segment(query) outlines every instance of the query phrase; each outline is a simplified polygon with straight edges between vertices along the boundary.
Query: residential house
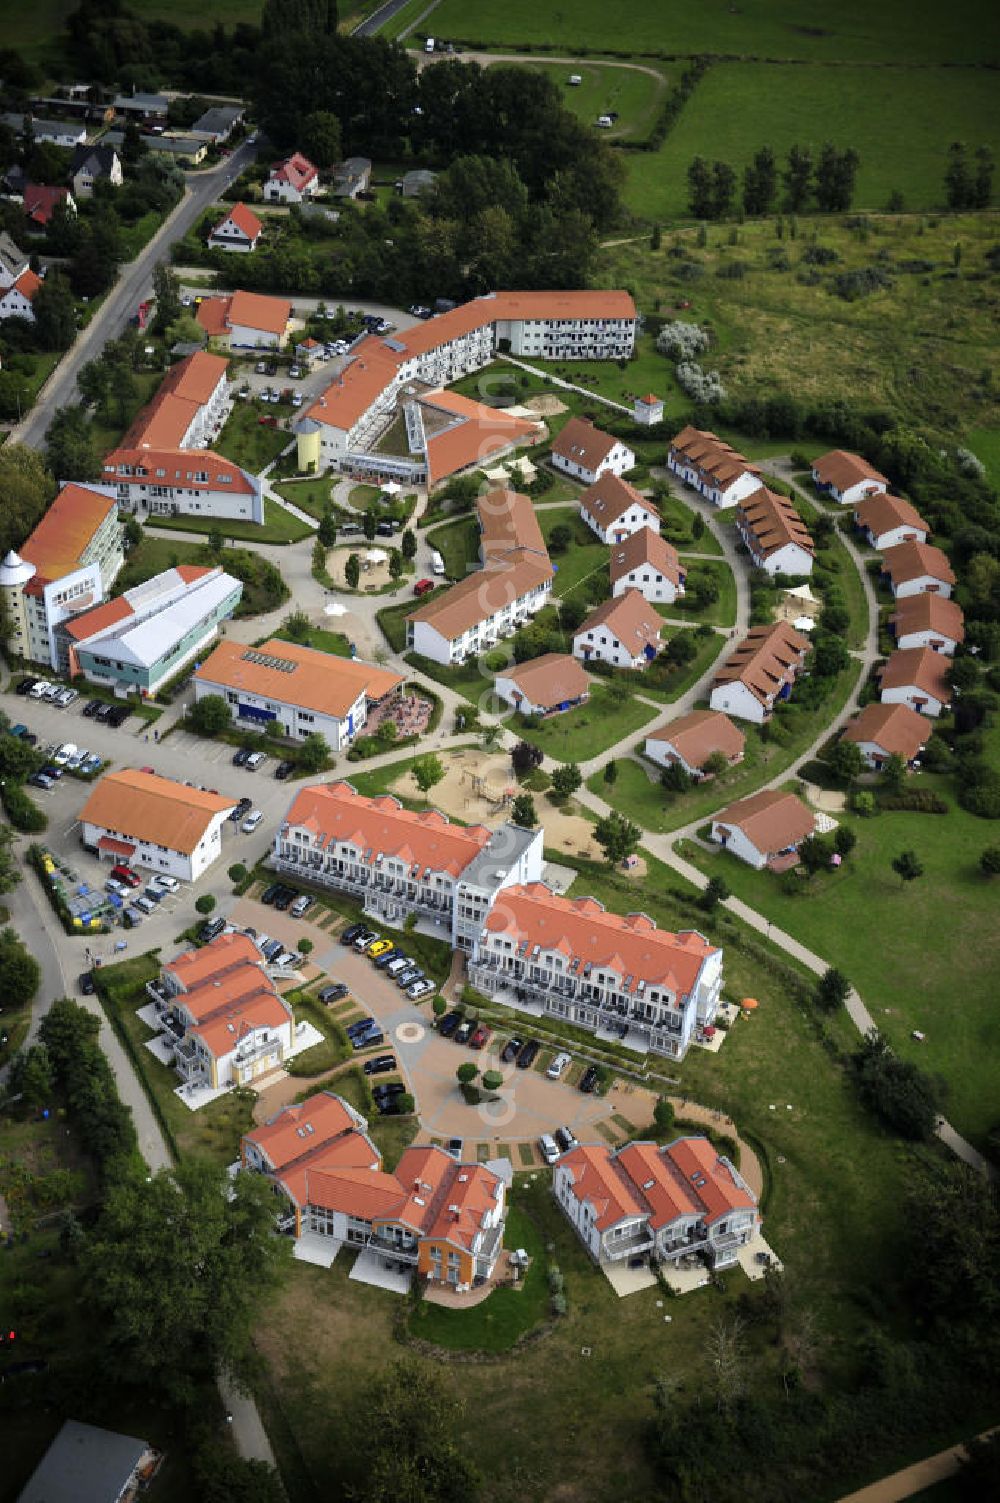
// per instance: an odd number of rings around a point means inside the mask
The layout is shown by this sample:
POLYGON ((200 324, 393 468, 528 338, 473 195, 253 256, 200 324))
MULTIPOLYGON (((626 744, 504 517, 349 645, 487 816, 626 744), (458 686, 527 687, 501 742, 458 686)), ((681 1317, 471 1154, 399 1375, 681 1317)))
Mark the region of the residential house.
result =
POLYGON ((332 173, 332 192, 335 197, 354 199, 367 192, 370 184, 372 168, 372 162, 366 158, 357 156, 345 159, 334 167, 332 173))
POLYGON ((296 152, 287 158, 275 163, 272 167, 263 189, 264 200, 271 203, 298 204, 316 195, 319 190, 319 170, 300 153, 296 152))
POLYGON ((116 188, 121 186, 124 180, 121 160, 115 147, 110 145, 79 145, 74 151, 70 166, 73 193, 78 201, 93 197, 95 184, 102 182, 116 188))
POLYGON ((158 980, 146 986, 153 1005, 152 1021, 162 1030, 164 1062, 172 1063, 186 1087, 213 1091, 252 1086, 255 1081, 279 1069, 295 1053, 296 1027, 291 1007, 283 1000, 266 971, 263 957, 252 939, 239 932, 223 934, 201 948, 189 950, 162 967, 158 980))
POLYGON ((638 590, 647 602, 671 604, 684 595, 686 574, 675 548, 650 527, 642 527, 625 538, 624 542, 612 544, 610 556, 610 576, 613 596, 619 596, 630 590, 638 590))
POLYGON ((925 717, 903 703, 880 703, 872 702, 864 707, 845 729, 843 739, 858 745, 868 768, 879 772, 891 756, 899 756, 909 766, 915 762, 927 741, 929 733, 925 717))
POLYGON ((0 320, 11 318, 20 318, 34 323, 33 301, 42 283, 41 278, 30 268, 21 273, 13 283, 0 293, 0 320))
MULTIPOLYGON (((624 442, 598 429, 587 419, 574 416, 569 419, 552 443, 551 462, 555 468, 590 486, 607 472, 619 477, 634 467, 636 462, 635 453, 624 442)), ((649 506, 642 500, 642 505, 646 512, 655 517, 649 506)), ((643 520, 636 525, 652 525, 643 520)))
POLYGON ((671 440, 667 456, 667 468, 689 486, 717 507, 730 507, 761 486, 760 469, 712 432, 687 425, 671 440))
POLYGON ((240 1150, 243 1170, 265 1174, 283 1197, 288 1210, 281 1224, 299 1241, 307 1237, 330 1238, 333 1246, 344 1244, 379 1263, 386 1259, 412 1267, 424 1280, 463 1292, 491 1277, 502 1249, 506 1204, 504 1179, 488 1166, 455 1158, 438 1145, 415 1145, 404 1149, 393 1173, 383 1169, 381 1154, 369 1136, 367 1120, 333 1092, 320 1092, 300 1104, 289 1106, 244 1136, 240 1150))
POLYGON ((62 204, 72 213, 76 213, 76 202, 67 188, 58 186, 38 185, 26 182, 23 189, 22 206, 24 215, 32 227, 42 229, 47 227, 57 206, 62 204))
POLYGON ((582 495, 579 502, 581 517, 602 542, 609 544, 622 543, 632 534, 644 528, 659 534, 660 518, 654 505, 641 495, 634 487, 611 470, 604 470, 600 476, 582 495))
POLYGON ((887 492, 877 492, 868 496, 854 508, 854 524, 870 545, 881 552, 905 542, 926 543, 930 532, 929 525, 909 502, 887 492))
POLYGON ((124 532, 113 491, 105 486, 68 484, 63 487, 18 553, 9 552, 0 566, 0 589, 10 625, 9 648, 14 655, 55 670, 61 666, 58 629, 62 622, 104 600, 124 560, 124 532))
POLYGON ((663 421, 664 413, 664 401, 654 394, 648 394, 634 399, 634 418, 637 423, 644 426, 654 426, 663 421))
POLYGON ((241 202, 234 205, 213 229, 208 238, 208 249, 217 249, 242 253, 253 253, 263 231, 263 224, 254 212, 241 202))
POLYGON ((801 576, 811 574, 815 547, 809 532, 791 501, 762 485, 737 503, 736 528, 755 566, 770 575, 801 576))
POLYGON ((435 172, 425 169, 413 169, 405 173, 397 186, 402 197, 407 198, 419 197, 434 187, 437 176, 435 172))
POLYGON ((887 490, 889 481, 861 456, 849 451, 835 450, 815 459, 812 470, 812 479, 819 489, 843 505, 857 505, 866 497, 887 490))
POLYGON ((427 931, 449 939, 453 947, 469 951, 499 894, 515 884, 539 881, 543 862, 543 832, 507 824, 492 832, 484 826, 456 826, 437 810, 410 811, 388 794, 372 798, 360 796, 348 782, 306 787, 296 795, 276 835, 271 863, 277 870, 316 885, 345 892, 363 902, 365 914, 398 928, 414 913, 427 931))
POLYGON ((64 1422, 36 1468, 18 1496, 19 1503, 130 1503, 153 1478, 162 1457, 147 1441, 69 1419, 64 1422))
POLYGON ((120 447, 128 449, 149 449, 174 448, 184 450, 206 447, 218 434, 229 411, 228 362, 224 357, 204 351, 198 351, 184 358, 169 368, 152 398, 138 413, 122 438, 120 447))
POLYGON ((28 256, 20 250, 11 237, 6 231, 0 231, 0 292, 5 291, 15 283, 21 275, 29 269, 30 265, 28 256))
POLYGON ((958 603, 934 592, 903 597, 897 604, 887 623, 897 648, 903 649, 928 647, 949 656, 954 655, 957 646, 964 641, 964 614, 958 603))
POLYGON ((86 126, 79 121, 43 119, 17 113, 7 113, 0 116, 0 122, 20 137, 30 128, 31 138, 35 144, 49 143, 71 150, 86 141, 86 126))
POLYGON ((664 769, 678 764, 691 779, 699 780, 706 775, 705 767, 710 758, 721 755, 731 767, 743 760, 746 737, 726 715, 714 710, 695 710, 647 734, 643 755, 664 769))
POLYGON ((539 880, 510 887, 491 905, 475 941, 468 967, 470 984, 496 1001, 537 1016, 549 1016, 608 1038, 624 1039, 629 1047, 677 1059, 683 1058, 697 1031, 713 1024, 722 984, 722 952, 693 930, 676 933, 658 929, 653 920, 639 911, 624 916, 609 912, 593 897, 568 898, 555 894, 539 880))
POLYGON ((525 625, 543 608, 550 598, 554 572, 548 556, 517 547, 492 559, 491 566, 460 580, 442 594, 422 604, 406 617, 407 647, 441 664, 461 663, 484 652, 525 625))
POLYGON ((256 729, 276 724, 287 738, 301 740, 313 733, 323 736, 333 753, 346 750, 366 724, 373 710, 399 695, 405 680, 394 671, 297 644, 273 639, 253 648, 232 640, 221 641, 194 674, 195 702, 211 695, 221 696, 228 704, 235 721, 256 729))
POLYGON ((634 1141, 615 1149, 608 1144, 578 1146, 560 1158, 553 1173, 553 1194, 595 1263, 604 1268, 649 1254, 667 1265, 696 1253, 713 1271, 736 1265, 740 1252, 757 1234, 761 1220, 753 1192, 729 1158, 719 1152, 704 1136, 679 1138, 664 1146, 649 1141, 634 1141))
POLYGON ((204 299, 197 309, 197 321, 209 336, 224 341, 232 348, 277 349, 283 345, 291 315, 291 305, 288 300, 267 295, 239 290, 231 295, 204 299))
POLYGON ((598 606, 582 623, 573 636, 573 654, 585 662, 604 662, 616 667, 643 670, 657 657, 661 643, 662 619, 637 589, 629 589, 598 606))
POLYGON ((82 844, 113 863, 122 861, 191 882, 197 881, 222 852, 221 830, 237 800, 131 768, 106 773, 91 789, 90 795, 79 815, 82 844))
POLYGON ((130 94, 115 96, 114 107, 116 114, 126 119, 131 118, 144 123, 165 122, 168 114, 169 101, 166 95, 134 91, 130 94))
POLYGON ((483 566, 500 565, 512 550, 519 549, 548 560, 548 553, 536 511, 529 496, 506 488, 494 488, 476 499, 476 509, 480 533, 479 548, 480 560, 483 566))
POLYGON ((796 864, 798 846, 816 830, 815 817, 806 804, 795 795, 777 790, 765 790, 731 804, 712 817, 711 838, 740 859, 758 870, 768 866, 777 872, 796 864))
POLYGON ((571 655, 560 653, 548 653, 498 674, 494 682, 494 691, 499 698, 526 716, 546 716, 571 710, 589 699, 589 678, 579 662, 571 655))
POLYGON ((190 128, 192 135, 204 138, 212 144, 219 145, 228 140, 235 129, 245 119, 245 110, 243 106, 226 105, 215 105, 207 109, 193 124, 190 128))
POLYGON ((753 627, 716 674, 710 697, 710 707, 740 719, 763 725, 779 701, 790 697, 795 679, 802 668, 811 645, 808 637, 795 630, 787 621, 779 621, 770 626, 753 627))
POLYGON ((878 672, 882 704, 905 704, 922 715, 937 717, 951 704, 952 692, 949 681, 950 662, 948 656, 929 647, 895 650, 878 672))
POLYGON ((946 555, 938 548, 926 543, 912 541, 899 544, 886 550, 882 558, 882 575, 888 582, 896 600, 922 593, 934 593, 948 600, 956 580, 946 555))
POLYGON ((234 615, 242 595, 243 582, 225 573, 221 566, 178 565, 162 572, 116 597, 61 622, 56 629, 56 648, 59 668, 120 693, 137 692, 143 697, 152 696, 192 660, 202 657, 225 621, 234 615))
POLYGON ((320 358, 324 348, 323 344, 310 335, 296 344, 294 350, 296 362, 310 370, 320 358))
POLYGON ((104 459, 101 479, 113 487, 120 509, 152 515, 175 516, 185 514, 263 522, 263 498, 259 480, 230 461, 206 449, 191 449, 133 447, 116 449, 104 459))

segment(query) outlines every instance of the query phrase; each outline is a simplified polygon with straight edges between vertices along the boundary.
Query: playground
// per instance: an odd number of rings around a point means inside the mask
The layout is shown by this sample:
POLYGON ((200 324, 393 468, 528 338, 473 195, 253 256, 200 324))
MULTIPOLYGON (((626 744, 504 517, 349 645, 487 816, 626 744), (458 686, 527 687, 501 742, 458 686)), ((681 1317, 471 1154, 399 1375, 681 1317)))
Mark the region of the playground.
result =
POLYGON ((339 546, 329 551, 326 560, 327 571, 336 587, 347 590, 351 588, 347 584, 345 572, 348 559, 352 554, 358 557, 360 568, 358 591, 362 593, 380 591, 392 581, 388 566, 389 556, 387 549, 369 543, 362 537, 356 546, 339 546))
MULTIPOLYGON (((445 777, 429 794, 429 804, 463 824, 482 824, 492 828, 510 819, 510 803, 521 791, 511 769, 509 758, 503 753, 485 753, 478 749, 444 755, 445 777)), ((533 794, 538 822, 544 827, 546 848, 595 860, 602 860, 602 853, 593 838, 593 822, 578 814, 568 813, 553 805, 544 794, 533 794)), ((394 782, 390 790, 411 799, 423 799, 409 770, 394 782)))

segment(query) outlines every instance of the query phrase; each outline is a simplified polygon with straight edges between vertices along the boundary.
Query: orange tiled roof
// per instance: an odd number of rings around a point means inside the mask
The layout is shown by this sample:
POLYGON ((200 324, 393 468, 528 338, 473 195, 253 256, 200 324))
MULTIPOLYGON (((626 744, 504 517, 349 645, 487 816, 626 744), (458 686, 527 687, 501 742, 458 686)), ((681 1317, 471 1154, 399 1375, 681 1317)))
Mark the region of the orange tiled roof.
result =
POLYGON ((917 648, 895 650, 878 673, 881 690, 911 686, 933 696, 946 705, 951 702, 952 692, 948 679, 948 674, 951 664, 950 658, 929 648, 917 648))
POLYGON ((856 506, 854 513, 855 522, 876 537, 902 526, 928 534, 931 530, 929 525, 911 504, 904 499, 886 492, 880 492, 867 497, 856 506))
POLYGON ((203 298, 196 311, 196 320, 210 338, 225 335, 228 331, 228 318, 231 301, 229 296, 203 298))
POLYGON ((398 358, 374 336, 368 336, 355 347, 347 364, 302 416, 324 425, 348 431, 394 379, 398 370, 398 358))
POLYGON ((228 313, 229 326, 241 326, 278 335, 284 335, 291 315, 291 305, 289 301, 268 295, 239 290, 232 295, 228 313))
MULTIPOLYGON (((340 1097, 329 1091, 319 1091, 304 1102, 286 1106, 265 1124, 254 1127, 245 1137, 261 1149, 277 1173, 281 1172, 307 1155, 311 1156, 348 1134, 356 1131, 356 1120, 340 1097)), ((372 1147, 367 1143, 367 1159, 360 1159, 362 1163, 371 1161, 372 1147)))
POLYGON ((300 191, 318 176, 318 169, 301 153, 295 152, 285 159, 274 164, 271 169, 270 179, 285 182, 300 191))
POLYGON ((544 883, 536 882, 502 889, 485 923, 487 932, 515 939, 530 952, 535 945, 586 964, 612 970, 623 979, 632 975, 634 989, 640 979, 648 985, 662 986, 680 996, 686 996, 694 986, 705 960, 718 951, 694 930, 677 933, 658 929, 653 920, 641 912, 623 916, 605 911, 601 903, 590 897, 572 899, 554 894, 544 883))
POLYGON ((18 291, 28 302, 32 302, 38 290, 42 285, 42 279, 31 269, 27 268, 14 281, 8 291, 18 291))
POLYGON ((701 769, 710 756, 720 750, 730 762, 738 759, 744 754, 745 736, 723 712, 698 709, 650 733, 647 739, 671 744, 686 764, 701 769))
POLYGON ((528 496, 506 488, 495 488, 477 499, 476 505, 481 535, 481 548, 485 558, 514 549, 523 548, 548 556, 546 546, 534 507, 528 496))
POLYGON ((119 447, 175 448, 179 446, 191 422, 200 408, 208 402, 226 373, 229 362, 224 357, 198 350, 169 369, 154 396, 138 414, 122 439, 119 447))
POLYGON ((552 454, 573 462, 592 472, 606 459, 620 440, 597 428, 587 419, 573 416, 566 423, 552 444, 552 454))
POLYGON ((235 204, 214 229, 213 235, 217 234, 226 223, 231 222, 248 239, 254 241, 261 235, 263 228, 262 220, 245 204, 241 202, 235 204))
POLYGON ((342 658, 320 650, 272 638, 258 648, 248 648, 245 644, 226 639, 219 642, 194 675, 197 680, 264 696, 338 718, 347 715, 363 692, 372 701, 379 701, 403 683, 403 677, 390 670, 356 660, 342 658), (260 662, 262 656, 291 666, 291 671, 260 662))
POLYGON ((672 1164, 694 1200, 701 1203, 707 1221, 712 1222, 737 1209, 756 1209, 756 1201, 748 1189, 734 1178, 733 1172, 706 1137, 694 1136, 679 1139, 669 1145, 662 1151, 665 1159, 672 1164))
POLYGON ((201 985, 204 980, 231 967, 260 962, 260 952, 249 937, 240 933, 231 933, 221 935, 201 948, 195 948, 183 953, 163 967, 186 991, 201 985))
POLYGON ((140 480, 199 491, 221 488, 228 494, 253 494, 253 486, 249 477, 237 464, 209 450, 168 447, 134 448, 118 448, 105 457, 102 468, 105 484, 135 483, 140 480), (129 469, 134 473, 118 475, 118 467, 129 469), (203 473, 206 479, 196 478, 203 473))
POLYGON ((428 438, 426 445, 427 483, 431 486, 456 473, 473 465, 483 465, 520 440, 535 439, 539 425, 533 421, 511 416, 479 404, 470 404, 478 410, 456 425, 428 438))
POLYGON ((964 640, 964 614, 957 602, 934 592, 923 592, 904 597, 897 602, 889 619, 897 640, 909 634, 927 630, 937 633, 957 644, 964 640))
POLYGON ((765 790, 733 803, 713 816, 713 824, 738 828, 752 845, 763 854, 771 855, 796 845, 814 832, 815 818, 807 806, 796 795, 778 790, 765 790))
POLYGON ((605 527, 614 522, 632 506, 637 506, 654 518, 658 516, 655 505, 628 482, 609 471, 605 471, 580 497, 581 510, 592 515, 599 524, 605 527))
POLYGON ((621 595, 605 601, 586 618, 574 634, 575 638, 603 626, 616 637, 633 656, 641 652, 648 646, 658 647, 663 620, 637 589, 628 589, 621 595))
POLYGON ((606 1145, 580 1145, 560 1158, 560 1169, 569 1169, 573 1176, 573 1195, 581 1202, 588 1201, 594 1208, 596 1229, 604 1231, 627 1219, 646 1216, 647 1207, 634 1185, 606 1145))
POLYGON ((737 478, 746 473, 760 475, 759 467, 751 463, 738 451, 711 431, 698 429, 688 424, 671 440, 670 449, 672 454, 679 454, 703 473, 712 477, 721 491, 725 491, 737 478))
POLYGON ((913 761, 930 735, 926 717, 904 704, 872 702, 866 706, 844 731, 844 739, 855 743, 870 742, 888 754, 901 756, 906 762, 913 761))
POLYGON ((652 528, 642 527, 633 532, 621 543, 612 544, 610 552, 610 576, 612 584, 629 575, 635 570, 648 565, 677 587, 681 584, 682 571, 677 549, 652 528))
POLYGON ((957 579, 943 550, 932 545, 913 540, 900 543, 886 550, 882 556, 881 570, 888 575, 894 586, 927 576, 953 586, 957 579))
POLYGON ((456 826, 437 810, 411 811, 403 808, 390 794, 369 798, 359 795, 346 781, 302 789, 292 801, 282 828, 304 827, 327 848, 343 843, 355 847, 369 863, 379 854, 403 859, 409 865, 457 877, 490 841, 490 831, 483 826, 456 826))
POLYGON ((458 582, 442 595, 421 605, 408 615, 407 621, 425 621, 449 641, 539 588, 552 578, 554 571, 547 554, 543 557, 523 549, 515 549, 506 554, 498 554, 489 560, 491 567, 479 571, 458 582))
POLYGON ((568 654, 546 653, 500 675, 510 680, 531 704, 552 708, 564 702, 578 699, 589 693, 590 680, 579 660, 568 654))
POLYGON ((616 290, 498 292, 475 298, 449 311, 427 320, 396 336, 395 341, 403 346, 405 360, 424 353, 492 324, 513 320, 612 319, 634 320, 636 316, 635 302, 627 292, 616 290))
POLYGON ((219 1059, 236 1049, 242 1038, 262 1027, 278 1028, 291 1021, 291 1010, 270 986, 264 983, 254 993, 245 995, 216 1014, 190 1026, 188 1032, 200 1038, 213 1057, 219 1059))
POLYGON ((787 622, 779 621, 770 627, 760 626, 751 629, 730 657, 716 673, 714 686, 740 680, 762 704, 784 684, 790 681, 801 662, 801 655, 808 651, 811 645, 807 637, 795 631, 787 622))
POLYGON ((812 556, 815 545, 804 523, 790 500, 762 485, 738 503, 737 519, 752 537, 761 553, 767 558, 787 545, 796 545, 812 556))
POLYGON ((841 492, 866 481, 888 484, 888 480, 861 456, 850 451, 834 450, 814 460, 813 470, 820 484, 828 485, 841 492))
POLYGON ((49 581, 56 580, 80 566, 83 554, 109 516, 117 513, 118 505, 116 499, 86 485, 71 483, 63 486, 50 506, 20 550, 22 559, 35 565, 38 578, 49 581))
POLYGON ((188 855, 194 851, 214 818, 234 807, 235 799, 210 793, 152 774, 128 768, 105 774, 94 786, 79 816, 81 823, 158 845, 188 855))

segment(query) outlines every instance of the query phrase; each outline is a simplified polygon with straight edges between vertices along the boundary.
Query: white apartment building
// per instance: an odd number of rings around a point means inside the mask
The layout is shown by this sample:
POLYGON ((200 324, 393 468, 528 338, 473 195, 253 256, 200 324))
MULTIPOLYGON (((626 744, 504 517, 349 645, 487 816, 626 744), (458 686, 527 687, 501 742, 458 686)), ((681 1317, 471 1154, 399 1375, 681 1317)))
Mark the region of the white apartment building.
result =
POLYGON ((114 863, 123 862, 194 883, 222 853, 222 827, 237 802, 235 798, 219 795, 133 768, 106 773, 94 786, 79 816, 82 845, 114 863))
POLYGON ((554 572, 547 556, 516 548, 506 555, 496 555, 490 566, 464 578, 441 595, 416 608, 407 618, 407 648, 445 665, 460 664, 496 645, 531 620, 545 605, 550 597, 554 572))
POLYGON ((714 505, 724 508, 734 504, 761 486, 760 469, 712 432, 688 425, 678 433, 670 443, 667 458, 667 468, 714 505))

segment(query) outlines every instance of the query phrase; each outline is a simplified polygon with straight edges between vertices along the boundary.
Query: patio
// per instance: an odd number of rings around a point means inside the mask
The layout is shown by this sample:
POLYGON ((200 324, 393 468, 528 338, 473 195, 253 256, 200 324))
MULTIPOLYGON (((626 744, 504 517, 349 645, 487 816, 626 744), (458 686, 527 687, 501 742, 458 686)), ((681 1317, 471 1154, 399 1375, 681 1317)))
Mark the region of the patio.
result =
POLYGON ((432 712, 432 704, 418 695, 406 695, 392 698, 374 708, 370 714, 365 728, 367 734, 373 734, 384 721, 389 720, 395 724, 400 737, 421 735, 426 731, 432 712))
POLYGON ((353 1280, 398 1294, 406 1294, 409 1290, 413 1275, 413 1269, 400 1263, 378 1250, 364 1248, 359 1252, 349 1276, 353 1280))
POLYGON ((296 1260, 327 1269, 331 1267, 344 1243, 342 1240, 312 1232, 305 1232, 293 1243, 293 1255, 296 1260))
POLYGON ((648 1289, 656 1284, 656 1277, 647 1263, 640 1267, 630 1267, 626 1262, 602 1264, 602 1269, 615 1294, 620 1298, 648 1289))

